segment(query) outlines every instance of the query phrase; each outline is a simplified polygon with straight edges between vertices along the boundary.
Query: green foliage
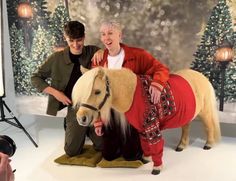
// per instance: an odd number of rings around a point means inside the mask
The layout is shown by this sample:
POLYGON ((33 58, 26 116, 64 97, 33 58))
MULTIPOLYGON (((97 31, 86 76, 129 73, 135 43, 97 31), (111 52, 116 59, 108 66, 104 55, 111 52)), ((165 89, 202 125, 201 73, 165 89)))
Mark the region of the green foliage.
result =
MULTIPOLYGON (((192 63, 191 68, 198 71, 203 73, 204 75, 208 77, 212 84, 216 92, 217 97, 220 98, 221 79, 220 68, 219 64, 214 60, 214 56, 217 48, 222 44, 224 40, 226 40, 233 44, 235 43, 234 33, 233 32, 231 15, 229 11, 229 8, 225 0, 219 0, 218 4, 213 8, 212 12, 205 30, 200 43, 196 52, 194 55, 196 59, 192 63)), ((226 70, 225 90, 225 95, 224 99, 229 102, 236 101, 235 87, 236 83, 235 75, 236 73, 236 66, 235 61, 228 66, 226 70)))
POLYGON ((52 35, 53 35, 55 39, 56 45, 61 45, 65 44, 63 36, 63 30, 65 23, 69 21, 70 20, 68 12, 65 6, 60 2, 58 6, 56 7, 55 12, 54 12, 52 17, 50 26, 52 35))
POLYGON ((24 45, 24 36, 22 30, 19 30, 17 29, 15 24, 14 24, 10 27, 11 37, 10 35, 11 51, 12 57, 13 71, 15 84, 15 89, 18 94, 24 94, 28 92, 31 86, 30 81, 30 68, 31 70, 30 63, 31 61, 29 55, 25 46, 24 45))
POLYGON ((52 49, 54 42, 54 38, 43 28, 39 25, 38 30, 34 30, 33 35, 34 35, 32 47, 30 53, 28 53, 24 40, 24 35, 22 30, 16 28, 15 24, 14 23, 10 29, 11 36, 10 37, 11 47, 12 59, 14 79, 16 94, 19 95, 32 95, 36 94, 40 95, 36 89, 31 85, 31 80, 30 78, 32 74, 37 68, 46 58, 46 57, 52 53, 52 49))
POLYGON ((37 28, 39 25, 45 29, 48 29, 48 26, 51 22, 50 18, 51 12, 47 10, 47 1, 45 0, 31 0, 30 3, 32 7, 33 11, 33 19, 30 20, 31 26, 33 29, 37 29, 37 28))

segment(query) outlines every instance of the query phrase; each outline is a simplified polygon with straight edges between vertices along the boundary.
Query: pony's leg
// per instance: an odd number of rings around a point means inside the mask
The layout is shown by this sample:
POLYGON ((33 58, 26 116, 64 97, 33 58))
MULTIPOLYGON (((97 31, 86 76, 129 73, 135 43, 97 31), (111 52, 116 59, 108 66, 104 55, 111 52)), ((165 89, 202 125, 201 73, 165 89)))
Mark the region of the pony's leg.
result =
POLYGON ((205 144, 203 148, 203 149, 207 150, 211 149, 216 141, 215 140, 214 134, 215 130, 214 124, 212 123, 214 123, 212 119, 212 115, 211 117, 210 115, 205 113, 204 115, 203 113, 198 116, 200 117, 202 122, 203 122, 205 128, 207 139, 205 144))
POLYGON ((220 128, 219 119, 216 107, 216 103, 214 95, 213 92, 213 90, 207 100, 205 100, 204 105, 204 107, 199 114, 199 116, 204 125, 206 133, 207 138, 206 143, 203 148, 203 149, 207 150, 212 148, 215 143, 219 142, 219 141, 221 137, 221 132, 220 128))
POLYGON ((183 150, 189 143, 189 137, 190 123, 187 124, 182 127, 182 133, 180 141, 178 145, 175 150, 179 152, 182 151, 183 151, 183 150))

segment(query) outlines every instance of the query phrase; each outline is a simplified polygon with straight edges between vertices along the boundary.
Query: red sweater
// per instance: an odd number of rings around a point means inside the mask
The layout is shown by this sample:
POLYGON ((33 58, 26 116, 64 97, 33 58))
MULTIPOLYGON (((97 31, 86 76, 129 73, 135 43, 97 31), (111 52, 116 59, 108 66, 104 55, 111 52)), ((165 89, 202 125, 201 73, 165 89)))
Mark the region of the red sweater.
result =
POLYGON ((163 153, 164 141, 161 135, 161 130, 169 128, 175 128, 180 127, 184 125, 192 120, 195 112, 195 98, 191 88, 187 81, 181 77, 177 75, 171 75, 167 85, 162 93, 161 99, 159 103, 155 105, 149 103, 150 95, 144 91, 148 91, 148 88, 142 85, 141 79, 138 76, 136 89, 131 108, 125 114, 126 118, 130 124, 136 128, 140 134, 140 138, 143 151, 145 156, 151 156, 155 166, 160 166, 162 163, 162 157, 163 153), (182 96, 184 92, 184 96, 182 96))
MULTIPOLYGON (((121 46, 124 50, 125 54, 124 61, 122 67, 128 68, 138 75, 148 75, 152 77, 154 82, 155 82, 163 86, 165 84, 169 77, 169 70, 166 66, 161 63, 150 54, 144 50, 139 48, 131 47, 128 46, 124 44, 120 44, 121 46)), ((100 66, 107 67, 108 61, 107 59, 108 55, 108 51, 109 50, 105 49, 103 59, 98 66, 100 66)), ((91 67, 95 67, 94 62, 91 67)))

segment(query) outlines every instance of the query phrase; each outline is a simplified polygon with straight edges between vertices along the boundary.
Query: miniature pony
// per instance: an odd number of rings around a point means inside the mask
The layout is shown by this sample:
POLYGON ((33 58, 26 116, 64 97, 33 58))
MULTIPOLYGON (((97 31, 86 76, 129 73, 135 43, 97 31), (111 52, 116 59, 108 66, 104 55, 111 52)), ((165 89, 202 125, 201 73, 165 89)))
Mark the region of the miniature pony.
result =
POLYGON ((111 108, 121 113, 121 126, 125 124, 127 120, 132 126, 138 130, 140 137, 141 144, 144 154, 144 160, 151 156, 154 163, 152 174, 159 174, 162 168, 162 160, 164 141, 161 135, 161 131, 165 129, 172 128, 182 127, 182 135, 176 151, 182 151, 189 143, 189 126, 191 121, 198 115, 201 119, 205 128, 207 138, 203 149, 210 149, 213 145, 219 141, 221 136, 219 122, 216 106, 216 100, 214 90, 207 78, 200 73, 190 69, 182 70, 170 75, 170 78, 167 83, 161 94, 160 101, 155 105, 151 103, 148 90, 151 78, 147 76, 138 76, 128 69, 115 70, 98 67, 83 74, 81 78, 76 83, 72 92, 72 97, 73 105, 76 110, 77 121, 81 125, 86 126, 93 125, 100 117, 104 125, 108 125, 111 108))

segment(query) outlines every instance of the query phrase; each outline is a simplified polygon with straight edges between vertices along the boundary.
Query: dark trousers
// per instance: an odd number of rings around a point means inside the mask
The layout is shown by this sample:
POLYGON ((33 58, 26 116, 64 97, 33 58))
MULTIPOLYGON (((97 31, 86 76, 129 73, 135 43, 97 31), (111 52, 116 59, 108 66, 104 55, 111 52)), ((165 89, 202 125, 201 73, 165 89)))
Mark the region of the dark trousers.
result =
POLYGON ((79 155, 81 152, 83 148, 85 141, 87 135, 91 140, 95 149, 96 150, 101 151, 103 146, 103 138, 99 136, 97 136, 94 130, 94 127, 88 127, 80 126, 77 121, 76 118, 76 114, 73 108, 72 107, 68 107, 68 112, 66 118, 66 123, 65 138, 65 142, 64 149, 67 155, 72 156, 79 155))
POLYGON ((142 154, 143 154, 139 138, 139 134, 138 134, 137 130, 130 125, 127 129, 126 134, 123 133, 120 126, 116 120, 115 119, 114 114, 115 113, 111 112, 111 118, 110 123, 104 130, 103 140, 104 146, 102 153, 104 158, 109 161, 110 161, 117 158, 121 156, 125 159, 129 161, 134 160, 141 160, 142 158, 142 154))

